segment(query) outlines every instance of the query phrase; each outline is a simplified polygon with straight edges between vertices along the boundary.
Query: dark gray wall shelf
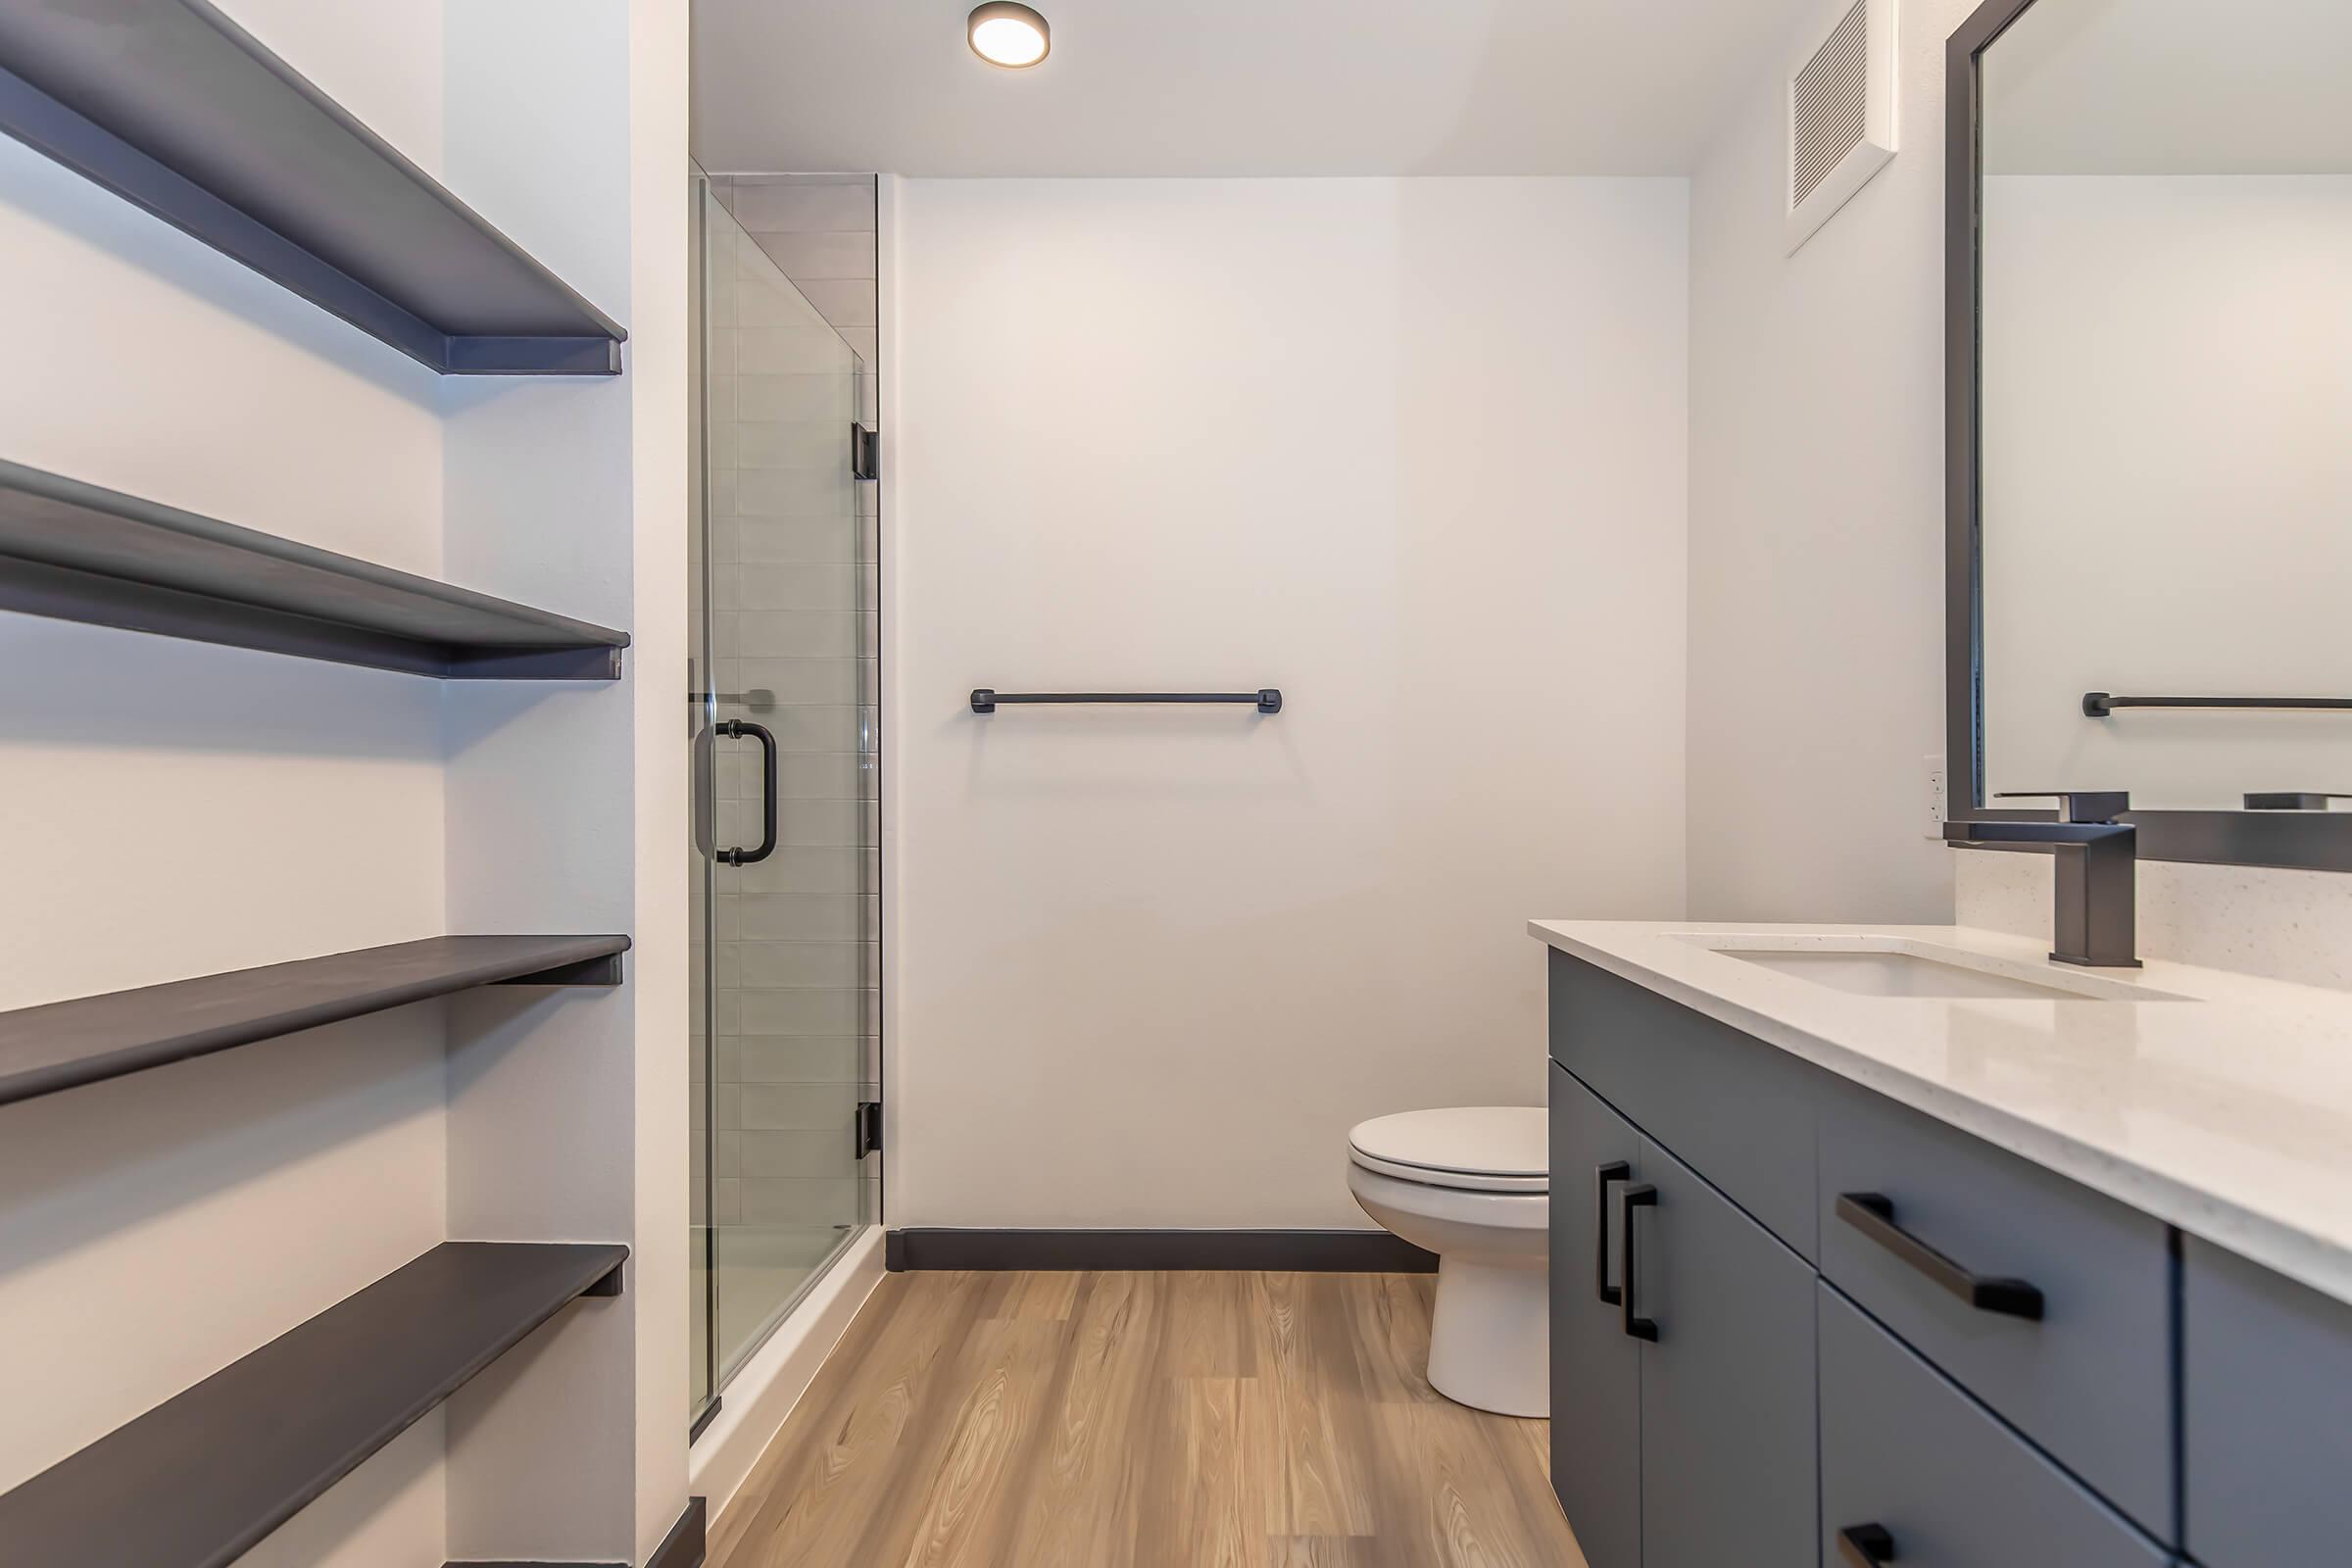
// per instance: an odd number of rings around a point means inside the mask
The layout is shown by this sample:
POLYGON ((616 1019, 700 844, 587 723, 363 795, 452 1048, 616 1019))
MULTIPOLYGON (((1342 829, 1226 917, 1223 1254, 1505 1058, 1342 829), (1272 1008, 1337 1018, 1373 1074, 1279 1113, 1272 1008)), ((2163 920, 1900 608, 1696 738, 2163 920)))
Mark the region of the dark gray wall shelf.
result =
POLYGON ((628 1249, 615 1245, 446 1242, 0 1496, 0 1562, 107 1568, 224 1568, 579 1296, 618 1296, 628 1249))
POLYGON ((608 987, 618 983, 629 937, 617 935, 548 936, 475 935, 431 938, 0 1012, 0 1104, 10 1103, 492 983, 608 987))
POLYGON ((441 373, 610 374, 618 372, 623 329, 205 0, 114 0, 98 5, 46 2, 0 4, 0 129, 441 373))
POLYGON ((365 562, 16 464, 0 461, 0 610, 448 679, 609 680, 617 678, 628 634, 365 562))

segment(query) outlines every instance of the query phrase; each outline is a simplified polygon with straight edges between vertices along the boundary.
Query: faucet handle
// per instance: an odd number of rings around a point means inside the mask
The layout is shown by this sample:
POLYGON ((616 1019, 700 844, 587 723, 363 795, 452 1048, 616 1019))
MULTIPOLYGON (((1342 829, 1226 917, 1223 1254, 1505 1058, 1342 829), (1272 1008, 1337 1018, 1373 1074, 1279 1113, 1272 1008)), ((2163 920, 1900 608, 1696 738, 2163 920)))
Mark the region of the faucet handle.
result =
POLYGON ((2131 808, 2128 791, 2089 791, 2034 790, 1997 792, 1995 799, 2031 798, 2056 798, 2062 802, 2061 820, 2073 823, 2111 823, 2121 813, 2131 808))

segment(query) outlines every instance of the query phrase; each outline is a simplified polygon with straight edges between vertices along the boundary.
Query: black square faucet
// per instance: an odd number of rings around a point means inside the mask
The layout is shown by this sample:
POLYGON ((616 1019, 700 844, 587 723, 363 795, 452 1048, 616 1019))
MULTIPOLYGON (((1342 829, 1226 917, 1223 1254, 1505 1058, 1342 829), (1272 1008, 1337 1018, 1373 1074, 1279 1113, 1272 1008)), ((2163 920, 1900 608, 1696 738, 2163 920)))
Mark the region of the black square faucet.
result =
POLYGON ((2116 819, 2130 808, 2128 792, 2005 791, 2002 798, 2051 795, 2063 803, 2060 821, 1947 821, 1943 835, 1951 847, 2050 853, 2056 858, 2052 960, 2085 966, 2140 967, 2135 952, 2135 828, 2116 819))

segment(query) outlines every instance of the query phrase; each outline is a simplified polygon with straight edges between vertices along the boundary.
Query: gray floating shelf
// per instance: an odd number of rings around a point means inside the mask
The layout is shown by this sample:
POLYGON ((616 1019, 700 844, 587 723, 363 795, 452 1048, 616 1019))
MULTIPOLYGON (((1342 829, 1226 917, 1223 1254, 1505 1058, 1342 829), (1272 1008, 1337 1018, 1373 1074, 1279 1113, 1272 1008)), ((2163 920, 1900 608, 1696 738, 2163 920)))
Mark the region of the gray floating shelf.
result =
POLYGON ((141 1568, 224 1568, 580 1296, 618 1296, 628 1249, 615 1245, 447 1242, 0 1496, 0 1559, 12 1564, 137 1565, 141 1568))
POLYGON ((611 374, 619 371, 623 329, 205 0, 115 0, 97 4, 0 4, 0 129, 441 373, 611 374))
POLYGON ((0 1105, 15 1102, 489 984, 610 986, 619 983, 628 937, 617 935, 555 936, 442 936, 0 1012, 0 1105))
POLYGON ((371 564, 16 464, 0 461, 0 610, 449 679, 608 680, 617 678, 628 634, 371 564))

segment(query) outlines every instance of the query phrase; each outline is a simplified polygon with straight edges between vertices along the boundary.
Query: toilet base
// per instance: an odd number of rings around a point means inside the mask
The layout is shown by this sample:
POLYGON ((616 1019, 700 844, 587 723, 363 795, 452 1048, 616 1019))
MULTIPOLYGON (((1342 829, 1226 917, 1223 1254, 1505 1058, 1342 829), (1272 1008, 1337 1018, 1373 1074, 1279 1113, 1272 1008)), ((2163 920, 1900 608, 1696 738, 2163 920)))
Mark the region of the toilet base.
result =
POLYGON ((1506 1265, 1441 1255, 1428 1371, 1430 1385, 1449 1399, 1474 1408, 1516 1417, 1544 1418, 1549 1415, 1547 1274, 1542 1257, 1532 1267, 1506 1265))

